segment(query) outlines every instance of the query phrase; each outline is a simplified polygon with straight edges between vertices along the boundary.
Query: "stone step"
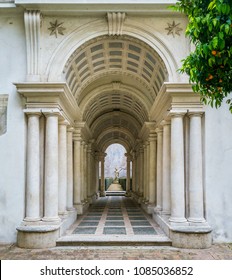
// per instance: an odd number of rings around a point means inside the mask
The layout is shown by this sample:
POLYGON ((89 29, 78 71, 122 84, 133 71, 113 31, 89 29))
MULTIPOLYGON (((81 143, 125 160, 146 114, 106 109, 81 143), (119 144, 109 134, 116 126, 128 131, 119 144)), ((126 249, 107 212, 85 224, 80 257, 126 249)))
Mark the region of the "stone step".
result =
POLYGON ((125 193, 127 192, 123 191, 106 191, 105 194, 106 192, 106 196, 125 196, 125 193))
POLYGON ((172 242, 169 238, 162 236, 151 236, 153 237, 147 236, 126 236, 128 237, 116 235, 118 236, 113 236, 85 237, 78 236, 78 237, 71 236, 67 236, 61 237, 56 241, 56 246, 111 246, 172 246, 172 242))

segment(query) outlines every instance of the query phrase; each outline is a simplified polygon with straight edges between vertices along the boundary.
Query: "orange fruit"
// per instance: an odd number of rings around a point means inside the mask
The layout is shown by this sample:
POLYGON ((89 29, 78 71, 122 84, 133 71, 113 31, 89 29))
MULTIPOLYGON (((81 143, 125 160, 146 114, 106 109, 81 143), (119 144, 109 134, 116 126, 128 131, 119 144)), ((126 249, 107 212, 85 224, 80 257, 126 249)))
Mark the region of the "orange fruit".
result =
POLYGON ((212 50, 211 54, 212 52, 212 55, 216 56, 217 55, 217 51, 216 50, 212 50))

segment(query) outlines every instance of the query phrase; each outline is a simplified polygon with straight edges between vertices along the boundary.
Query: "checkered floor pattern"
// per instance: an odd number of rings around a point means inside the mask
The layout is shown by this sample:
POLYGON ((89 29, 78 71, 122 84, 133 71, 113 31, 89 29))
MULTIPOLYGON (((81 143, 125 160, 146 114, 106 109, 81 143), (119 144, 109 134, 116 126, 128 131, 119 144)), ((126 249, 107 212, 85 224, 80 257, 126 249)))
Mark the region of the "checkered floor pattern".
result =
POLYGON ((146 214, 132 199, 122 196, 109 196, 102 198, 98 199, 97 202, 90 207, 88 212, 81 216, 79 216, 76 222, 69 230, 67 234, 76 235, 107 236, 114 235, 127 236, 152 235, 157 235, 164 234, 159 227, 152 218, 151 215, 146 214))

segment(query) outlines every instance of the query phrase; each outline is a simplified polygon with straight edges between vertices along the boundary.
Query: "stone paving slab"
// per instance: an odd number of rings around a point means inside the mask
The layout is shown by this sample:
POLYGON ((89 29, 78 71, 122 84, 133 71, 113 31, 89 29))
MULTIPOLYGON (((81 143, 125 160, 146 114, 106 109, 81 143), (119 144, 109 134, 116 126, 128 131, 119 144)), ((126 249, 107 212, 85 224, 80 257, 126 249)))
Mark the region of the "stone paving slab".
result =
POLYGON ((59 247, 48 249, 26 249, 18 248, 15 244, 0 246, 0 259, 3 260, 232 260, 232 244, 214 244, 210 249, 180 249, 172 247, 136 246, 111 246, 99 247, 93 246, 59 247))
MULTIPOLYGON (((70 242, 75 245, 80 242, 80 235, 85 235, 83 240, 84 244, 88 242, 88 234, 90 238, 93 234, 95 237, 95 241, 90 241, 93 243, 100 244, 102 236, 110 235, 112 242, 120 241, 121 239, 117 237, 114 239, 116 235, 122 236, 126 235, 131 237, 136 236, 137 238, 133 242, 145 244, 146 240, 142 237, 152 235, 161 237, 161 244, 164 244, 162 238, 166 236, 152 218, 152 217, 143 211, 132 199, 121 196, 109 196, 109 197, 97 200, 93 206, 83 215, 79 216, 76 222, 67 230, 65 235, 70 237, 70 242), (87 227, 97 227, 95 231, 94 231, 87 227), (86 226, 86 229, 82 228, 86 226)), ((157 238, 148 241, 153 245, 157 244, 157 238)), ((63 236, 57 241, 65 243, 64 242, 63 236)), ((170 244, 170 240, 166 238, 167 244, 170 244)), ((130 239, 126 240, 122 240, 122 242, 129 242, 130 239)), ((110 240, 104 240, 101 242, 110 242, 110 240)))

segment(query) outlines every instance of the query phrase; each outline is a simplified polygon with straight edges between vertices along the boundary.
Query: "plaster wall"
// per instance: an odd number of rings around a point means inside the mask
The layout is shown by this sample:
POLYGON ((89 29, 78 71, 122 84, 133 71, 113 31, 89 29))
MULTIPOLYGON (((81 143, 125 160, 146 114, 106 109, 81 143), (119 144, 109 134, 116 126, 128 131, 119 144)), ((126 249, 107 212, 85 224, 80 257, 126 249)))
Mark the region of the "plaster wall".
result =
POLYGON ((206 214, 207 220, 213 229, 213 237, 215 242, 232 242, 232 205, 231 201, 232 195, 231 166, 232 168, 232 115, 228 109, 228 105, 224 104, 217 110, 210 107, 206 107, 205 128, 205 188, 206 210, 206 214))
POLYGON ((26 65, 25 40, 24 31, 23 14, 19 13, 4 13, 1 9, 0 14, 0 94, 8 94, 7 123, 7 129, 6 133, 0 136, 0 243, 16 242, 16 228, 21 222, 24 216, 25 179, 25 123, 22 100, 17 92, 13 83, 19 81, 25 81, 26 65))

